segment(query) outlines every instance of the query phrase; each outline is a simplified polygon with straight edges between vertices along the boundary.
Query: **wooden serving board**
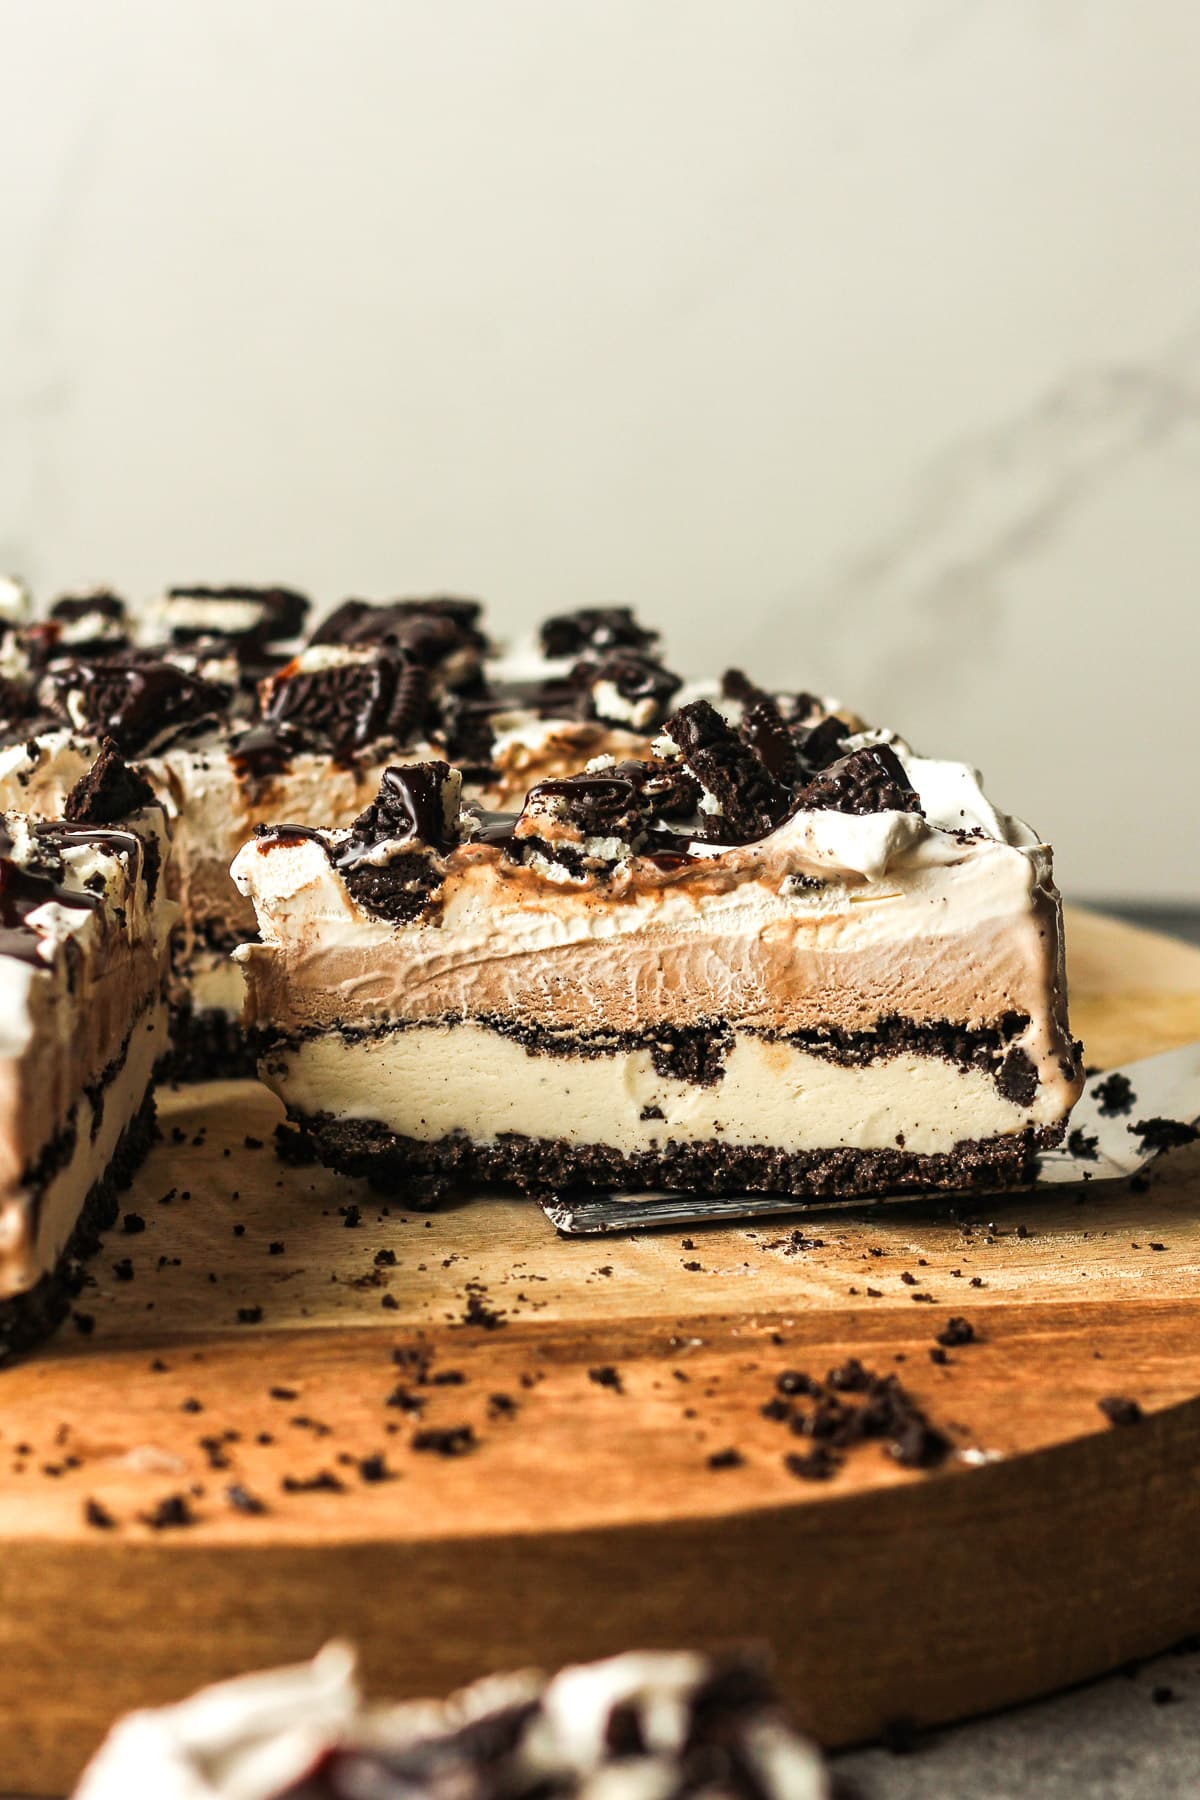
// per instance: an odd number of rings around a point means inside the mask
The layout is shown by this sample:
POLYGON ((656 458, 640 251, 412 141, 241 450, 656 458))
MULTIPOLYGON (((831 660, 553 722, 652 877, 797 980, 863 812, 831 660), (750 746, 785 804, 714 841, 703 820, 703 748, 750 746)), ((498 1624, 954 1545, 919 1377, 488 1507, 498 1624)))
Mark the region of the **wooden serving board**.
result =
MULTIPOLYGON (((1160 1648, 1200 1625, 1200 1146, 1165 1161, 1145 1193, 1121 1185, 956 1207, 920 1202, 808 1212, 803 1219, 599 1240, 558 1239, 534 1205, 493 1198, 432 1216, 383 1210, 362 1184, 278 1164, 270 1144, 278 1107, 251 1083, 185 1089, 160 1098, 164 1134, 126 1203, 146 1229, 111 1234, 80 1307, 91 1322, 0 1377, 0 1789, 63 1792, 114 1715, 246 1668, 309 1655, 334 1633, 358 1642, 370 1688, 394 1695, 439 1693, 493 1668, 595 1656, 630 1646, 766 1642, 800 1719, 829 1745, 860 1739, 901 1718, 926 1725, 1024 1699, 1160 1648), (782 1370, 822 1372, 851 1355, 900 1378, 961 1450, 936 1474, 907 1473, 868 1442, 826 1483, 797 1480, 782 1459, 807 1445, 761 1414, 782 1370), (413 1448, 413 1433, 468 1425, 475 1447, 454 1458, 413 1448), (972 1321, 978 1341, 930 1361, 935 1335, 954 1313, 972 1321), (1096 1408, 1111 1393, 1138 1399, 1145 1422, 1116 1430, 1096 1408), (155 1530, 142 1519, 181 1495, 194 1522, 155 1530), (387 1403, 399 1383, 424 1401, 419 1415, 387 1403), (238 1511, 226 1495, 235 1484, 266 1510, 238 1511), (116 1521, 107 1530, 84 1520, 89 1498, 116 1521), (708 1457, 732 1447, 741 1463, 714 1470, 708 1457), (285 1492, 325 1474, 338 1486, 285 1492), (619 1388, 588 1374, 615 1368, 619 1388)), ((1200 1037, 1200 951, 1078 913, 1069 922, 1074 1018, 1093 1064, 1108 1064, 1200 1037)))

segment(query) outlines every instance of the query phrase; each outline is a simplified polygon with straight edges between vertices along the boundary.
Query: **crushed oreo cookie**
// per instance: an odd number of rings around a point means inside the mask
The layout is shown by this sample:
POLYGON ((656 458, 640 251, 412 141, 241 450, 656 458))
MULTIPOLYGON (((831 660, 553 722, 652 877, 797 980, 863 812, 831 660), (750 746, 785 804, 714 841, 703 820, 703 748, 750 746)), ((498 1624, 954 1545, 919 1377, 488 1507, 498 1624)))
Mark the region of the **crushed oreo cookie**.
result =
POLYGON ((163 749, 176 740, 216 726, 224 716, 225 694, 218 687, 167 662, 128 651, 102 661, 76 660, 52 667, 41 681, 40 698, 62 721, 80 731, 111 740, 125 757, 163 749))
POLYGON ((306 667, 303 655, 259 685, 262 720, 267 727, 284 728, 301 747, 327 750, 337 758, 347 759, 378 740, 403 741, 424 733, 429 697, 427 671, 410 656, 390 649, 306 667))
POLYGON ((655 731, 666 718, 671 703, 682 684, 682 679, 651 658, 631 650, 617 650, 595 662, 582 660, 572 668, 570 679, 573 685, 585 691, 587 698, 584 709, 587 716, 612 726, 641 731, 655 731))
POLYGON ((1037 1067, 1025 1050, 1019 1046, 1013 1046, 1006 1054, 997 1072, 996 1079, 997 1086, 1002 1096, 1016 1106, 1026 1108, 1031 1105, 1037 1092, 1039 1080, 1037 1067))
POLYGON ((1181 1148, 1200 1140, 1200 1132, 1195 1125, 1183 1121, 1160 1117, 1137 1121, 1126 1129, 1140 1139, 1143 1154, 1158 1156, 1176 1148, 1181 1148))
POLYGON ((1138 1401, 1130 1397, 1114 1395, 1102 1398, 1097 1403, 1098 1409, 1111 1425, 1121 1427, 1141 1423, 1144 1417, 1143 1409, 1138 1401))
POLYGON ((811 780, 798 794, 797 803, 802 810, 831 810, 859 815, 888 811, 918 813, 922 811, 919 797, 911 785, 895 752, 888 745, 878 744, 860 748, 834 762, 811 780))
POLYGON ((509 855, 514 860, 528 861, 538 856, 576 880, 605 873, 640 849, 651 819, 651 804, 641 784, 615 769, 601 773, 586 773, 537 783, 529 791, 522 811, 514 827, 509 855))
POLYGON ((754 753, 773 777, 790 786, 800 777, 802 767, 795 738, 784 719, 780 706, 772 696, 764 695, 745 707, 739 727, 739 737, 754 753))
POLYGON ((649 652, 658 641, 658 633, 640 627, 629 607, 585 608, 551 617, 543 622, 539 635, 542 651, 549 658, 579 657, 589 652, 608 652, 616 649, 649 652))
POLYGON ((87 825, 113 825, 146 808, 158 804, 154 790, 141 772, 126 762, 111 738, 105 738, 91 767, 68 793, 63 808, 63 817, 66 822, 87 825))
POLYGON ((1104 1117, 1115 1117, 1130 1113, 1136 1101, 1136 1096, 1129 1078, 1116 1069, 1094 1088, 1092 1096, 1097 1103, 1100 1115, 1104 1117))
POLYGON ((823 1382, 801 1372, 786 1370, 775 1385, 780 1392, 812 1402, 811 1406, 770 1400, 763 1414, 787 1425, 793 1434, 811 1440, 812 1448, 802 1455, 794 1453, 784 1459, 791 1473, 805 1479, 827 1479, 833 1475, 851 1449, 868 1440, 881 1442, 887 1453, 903 1467, 926 1470, 939 1466, 952 1449, 948 1437, 932 1423, 894 1374, 883 1376, 865 1368, 856 1357, 827 1372, 823 1382))
POLYGON ((655 760, 640 762, 630 760, 616 763, 611 770, 612 775, 631 781, 639 790, 648 804, 655 821, 673 821, 691 818, 698 808, 701 797, 701 786, 679 761, 655 760))
POLYGON ((678 749, 684 765, 703 791, 701 807, 707 814, 704 837, 716 843, 748 843, 766 836, 780 824, 792 808, 792 789, 773 775, 756 751, 741 739, 710 703, 700 698, 681 707, 664 723, 663 732, 678 749))
POLYGON ((376 798, 354 822, 349 839, 333 853, 333 861, 352 896, 364 907, 395 923, 410 923, 429 916, 444 877, 443 855, 456 844, 461 776, 444 761, 433 761, 392 766, 385 770, 376 798))
POLYGON ((828 768, 846 755, 845 745, 850 734, 850 728, 836 715, 830 714, 813 726, 794 730, 800 763, 808 779, 828 768))

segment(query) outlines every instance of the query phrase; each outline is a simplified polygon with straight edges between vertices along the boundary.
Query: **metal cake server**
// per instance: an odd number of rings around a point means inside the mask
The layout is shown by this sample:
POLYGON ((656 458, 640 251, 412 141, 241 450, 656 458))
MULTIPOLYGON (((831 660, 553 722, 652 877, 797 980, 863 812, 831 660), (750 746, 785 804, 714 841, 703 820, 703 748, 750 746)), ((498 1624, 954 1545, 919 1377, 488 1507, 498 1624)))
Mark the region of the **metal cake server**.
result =
MULTIPOLYGON (((1013 1187, 963 1189, 963 1199, 983 1198, 990 1193, 1028 1193, 1059 1185, 1127 1179, 1152 1161, 1159 1152, 1145 1144, 1133 1127, 1140 1122, 1166 1119, 1191 1128, 1200 1120, 1200 1044, 1137 1060, 1090 1077, 1070 1120, 1070 1137, 1061 1148, 1041 1154, 1036 1180, 1013 1187), (1132 1090, 1127 1104, 1115 1113, 1105 1102, 1106 1086, 1116 1074, 1125 1077, 1132 1090)), ((540 1204, 557 1231, 571 1236, 625 1232, 654 1225, 684 1225, 809 1211, 858 1202, 850 1195, 802 1197, 751 1193, 718 1195, 681 1192, 609 1192, 553 1195, 540 1204)), ((874 1205, 889 1198, 913 1200, 921 1196, 900 1192, 893 1196, 871 1195, 866 1203, 874 1205)), ((953 1199, 952 1190, 938 1190, 931 1198, 953 1199)))

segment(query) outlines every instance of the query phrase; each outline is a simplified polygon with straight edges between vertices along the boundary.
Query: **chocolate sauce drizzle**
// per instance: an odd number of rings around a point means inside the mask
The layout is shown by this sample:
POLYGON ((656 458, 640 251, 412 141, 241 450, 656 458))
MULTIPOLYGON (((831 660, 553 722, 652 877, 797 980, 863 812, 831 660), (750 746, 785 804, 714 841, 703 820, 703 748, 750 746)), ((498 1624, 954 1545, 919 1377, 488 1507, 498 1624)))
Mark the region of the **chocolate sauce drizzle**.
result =
POLYGON ((67 889, 58 878, 63 869, 56 853, 84 843, 100 843, 115 851, 139 851, 141 841, 132 833, 83 829, 57 824, 46 824, 33 828, 39 850, 44 844, 50 852, 45 868, 24 866, 12 857, 14 842, 4 818, 0 814, 0 954, 39 968, 46 965, 38 953, 39 934, 28 922, 30 914, 50 902, 72 910, 92 912, 102 906, 100 895, 67 889))

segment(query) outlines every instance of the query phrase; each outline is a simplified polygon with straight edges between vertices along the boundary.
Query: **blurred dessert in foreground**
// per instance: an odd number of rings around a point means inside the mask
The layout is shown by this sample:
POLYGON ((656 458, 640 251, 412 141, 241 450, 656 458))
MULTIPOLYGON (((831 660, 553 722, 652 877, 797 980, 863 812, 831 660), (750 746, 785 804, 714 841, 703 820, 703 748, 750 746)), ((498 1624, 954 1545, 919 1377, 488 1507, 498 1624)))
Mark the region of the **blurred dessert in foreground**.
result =
POLYGON ((367 1707, 360 1698, 350 1650, 331 1644, 311 1664, 248 1676, 212 1687, 175 1706, 131 1715, 117 1725, 83 1777, 74 1800, 686 1800, 826 1800, 829 1791, 821 1756, 789 1725, 776 1695, 756 1664, 738 1657, 716 1661, 690 1652, 633 1653, 564 1670, 550 1679, 532 1672, 487 1677, 445 1701, 367 1707))

